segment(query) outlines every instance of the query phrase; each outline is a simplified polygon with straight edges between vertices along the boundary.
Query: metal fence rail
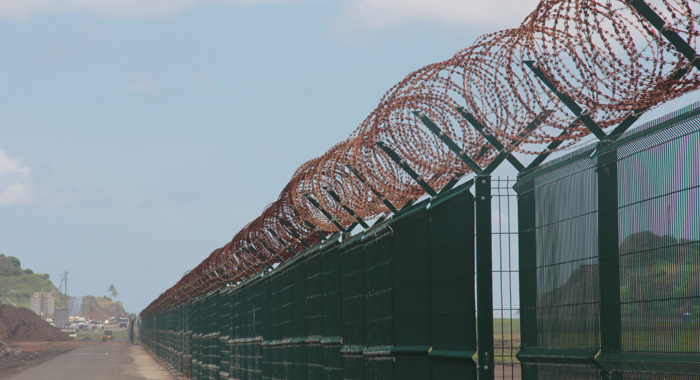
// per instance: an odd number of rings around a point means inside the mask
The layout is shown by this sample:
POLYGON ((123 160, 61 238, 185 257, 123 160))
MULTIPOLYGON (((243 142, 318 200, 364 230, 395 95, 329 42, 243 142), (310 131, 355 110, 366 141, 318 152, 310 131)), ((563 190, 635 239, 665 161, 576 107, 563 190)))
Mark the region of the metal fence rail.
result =
POLYGON ((638 379, 697 378, 700 374, 700 243, 700 104, 696 104, 629 132, 616 142, 602 142, 582 149, 520 176, 516 188, 519 194, 522 348, 518 356, 523 365, 523 379, 638 379))

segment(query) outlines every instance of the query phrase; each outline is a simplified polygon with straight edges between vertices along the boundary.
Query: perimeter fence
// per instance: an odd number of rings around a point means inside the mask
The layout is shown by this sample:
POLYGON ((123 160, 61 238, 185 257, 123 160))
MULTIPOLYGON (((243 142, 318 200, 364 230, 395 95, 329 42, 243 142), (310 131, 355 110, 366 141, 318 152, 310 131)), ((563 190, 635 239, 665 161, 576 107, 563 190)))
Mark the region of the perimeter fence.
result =
POLYGON ((399 210, 395 215, 356 235, 338 234, 309 248, 288 261, 246 281, 230 285, 143 320, 142 344, 175 372, 190 379, 591 379, 700 379, 700 103, 625 133, 618 141, 593 144, 519 175, 518 181, 481 176, 399 210))
POLYGON ((700 107, 696 104, 624 134, 619 140, 591 145, 519 176, 516 188, 519 194, 520 262, 522 349, 517 356, 522 364, 522 379, 700 379, 700 107))
POLYGON ((698 109, 697 105, 629 133, 628 129, 649 109, 700 87, 700 56, 694 48, 699 38, 697 0, 542 1, 518 28, 486 35, 448 60, 416 70, 391 89, 351 137, 298 168, 275 202, 143 310, 143 345, 185 378, 202 379, 519 379, 699 379, 700 259, 698 109), (574 146, 591 134, 600 142, 542 166, 551 153, 574 146), (513 189, 510 179, 492 181, 491 174, 506 160, 520 173, 513 189), (525 167, 515 153, 537 156, 525 167))
POLYGON ((341 239, 339 235, 309 249, 264 275, 237 286, 218 290, 203 298, 145 320, 142 334, 143 344, 176 372, 193 379, 463 379, 476 379, 476 365, 472 357, 476 351, 474 208, 470 182, 401 210, 388 221, 378 223, 363 233, 341 239))

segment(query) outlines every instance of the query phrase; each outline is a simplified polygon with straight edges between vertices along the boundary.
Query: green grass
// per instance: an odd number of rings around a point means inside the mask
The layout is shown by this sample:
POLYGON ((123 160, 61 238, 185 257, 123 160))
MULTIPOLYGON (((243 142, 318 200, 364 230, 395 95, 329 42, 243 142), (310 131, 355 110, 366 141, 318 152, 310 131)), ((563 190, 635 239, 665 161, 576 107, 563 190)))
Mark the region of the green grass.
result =
POLYGON ((520 328, 520 319, 508 319, 494 318, 494 359, 496 363, 520 363, 515 356, 519 350, 521 341, 520 328))
MULTIPOLYGON (((55 287, 50 280, 42 274, 27 274, 23 273, 20 275, 0 276, 0 303, 7 297, 17 306, 30 308, 30 298, 34 292, 38 292, 43 289, 47 292, 55 291, 55 287)), ((61 307, 64 305, 59 298, 55 298, 55 307, 61 307)))
MULTIPOLYGON (((520 319, 494 318, 493 325, 494 351, 494 359, 496 363, 520 363, 515 356, 519 350, 521 341, 520 328, 520 319)), ((473 360, 478 361, 478 353, 473 356, 473 360)))
POLYGON ((700 332, 695 324, 670 324, 672 323, 663 324, 659 323, 660 326, 649 326, 641 323, 636 326, 632 323, 622 330, 623 350, 629 351, 652 352, 683 352, 692 353, 697 352, 700 348, 700 332))

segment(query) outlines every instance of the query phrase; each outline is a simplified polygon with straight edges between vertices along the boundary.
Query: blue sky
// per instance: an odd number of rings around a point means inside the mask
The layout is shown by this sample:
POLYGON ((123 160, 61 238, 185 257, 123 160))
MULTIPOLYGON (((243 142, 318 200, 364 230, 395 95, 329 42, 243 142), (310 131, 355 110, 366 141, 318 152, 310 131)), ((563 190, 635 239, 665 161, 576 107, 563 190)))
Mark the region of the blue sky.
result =
MULTIPOLYGON (((538 2, 501 0, 486 3, 474 0, 216 1, 190 0, 8 0, 0 3, 0 128, 0 253, 20 257, 23 267, 50 274, 56 284, 63 270, 69 270, 69 295, 105 295, 110 284, 116 285, 127 311, 138 312, 216 248, 226 244, 237 231, 260 214, 267 203, 274 201, 297 167, 350 135, 388 89, 410 72, 432 62, 445 60, 481 35, 517 25, 538 2)), ((652 118, 699 99, 693 93, 647 116, 652 118)))

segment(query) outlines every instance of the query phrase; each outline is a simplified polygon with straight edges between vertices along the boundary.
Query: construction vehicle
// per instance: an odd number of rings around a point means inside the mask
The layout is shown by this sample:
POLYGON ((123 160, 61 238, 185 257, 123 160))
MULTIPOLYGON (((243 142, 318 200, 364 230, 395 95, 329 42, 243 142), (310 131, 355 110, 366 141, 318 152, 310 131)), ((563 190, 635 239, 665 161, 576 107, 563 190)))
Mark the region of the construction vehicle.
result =
POLYGON ((114 338, 112 331, 106 330, 105 329, 104 334, 102 340, 102 342, 112 342, 114 338))

